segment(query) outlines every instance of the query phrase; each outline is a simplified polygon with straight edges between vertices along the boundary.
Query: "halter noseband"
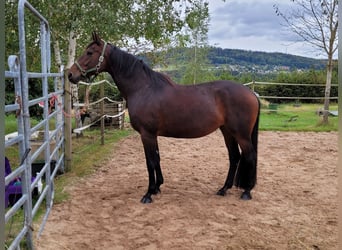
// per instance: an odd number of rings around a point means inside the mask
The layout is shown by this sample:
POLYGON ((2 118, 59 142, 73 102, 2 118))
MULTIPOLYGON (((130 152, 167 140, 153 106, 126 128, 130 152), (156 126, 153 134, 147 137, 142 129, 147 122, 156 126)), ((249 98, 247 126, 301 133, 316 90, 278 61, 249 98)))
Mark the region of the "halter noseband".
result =
POLYGON ((82 76, 89 80, 91 82, 99 73, 99 69, 104 59, 104 55, 107 44, 107 42, 104 42, 103 50, 102 51, 100 56, 98 60, 98 64, 94 67, 87 70, 84 70, 77 61, 75 63, 78 68, 80 71, 82 76), (95 71, 95 73, 92 78, 87 77, 87 74, 92 72, 95 71))

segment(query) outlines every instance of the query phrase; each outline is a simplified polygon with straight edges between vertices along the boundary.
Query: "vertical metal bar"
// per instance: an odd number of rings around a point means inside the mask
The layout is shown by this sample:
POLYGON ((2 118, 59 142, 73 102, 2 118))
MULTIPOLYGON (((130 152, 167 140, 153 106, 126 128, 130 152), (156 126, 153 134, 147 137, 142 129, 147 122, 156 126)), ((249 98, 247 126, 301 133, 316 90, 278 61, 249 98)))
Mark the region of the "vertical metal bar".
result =
MULTIPOLYGON (((64 83, 65 88, 64 103, 64 109, 67 115, 65 117, 64 127, 65 147, 65 171, 69 171, 71 169, 72 151, 72 143, 71 145, 72 137, 72 131, 71 118, 69 114, 71 114, 71 88, 70 83, 67 79, 64 83)), ((66 79, 66 75, 67 73, 65 71, 64 75, 64 79, 66 79)))
MULTIPOLYGON (((30 142, 29 140, 31 136, 30 131, 30 123, 29 106, 28 102, 29 98, 28 87, 28 79, 26 63, 26 56, 25 33, 24 8, 26 1, 24 0, 20 0, 18 6, 18 22, 19 38, 20 60, 21 73, 22 95, 22 106, 24 129, 24 135, 25 133, 24 142, 25 148, 26 150, 30 148, 30 142)), ((31 179, 31 159, 30 154, 25 160, 26 168, 24 172, 24 176, 22 178, 22 189, 23 195, 27 194, 27 199, 24 204, 25 221, 25 225, 29 227, 26 236, 26 241, 29 249, 33 249, 32 232, 32 195, 30 191, 31 179)))
POLYGON ((46 206, 48 210, 51 205, 51 196, 52 192, 51 188, 52 188, 50 176, 51 174, 50 170, 51 168, 50 163, 51 165, 50 154, 50 145, 49 134, 50 130, 49 125, 49 113, 50 107, 49 109, 48 88, 48 79, 46 73, 48 73, 49 67, 48 65, 49 47, 47 43, 48 41, 48 34, 47 36, 48 31, 46 26, 44 22, 41 22, 40 36, 41 46, 41 71, 44 75, 42 79, 43 96, 45 97, 44 114, 45 121, 44 132, 44 143, 47 142, 47 147, 45 148, 44 161, 48 166, 45 172, 45 178, 46 184, 49 188, 46 197, 46 206))
MULTIPOLYGON (((56 98, 54 102, 54 107, 55 111, 57 111, 56 115, 54 117, 54 124, 56 130, 59 126, 59 122, 58 118, 60 117, 60 113, 61 113, 59 109, 59 105, 60 95, 56 95, 56 98)), ((57 93, 60 80, 59 81, 59 77, 55 77, 54 79, 53 77, 54 87, 54 93, 57 93)), ((56 147, 59 143, 61 135, 60 132, 57 132, 55 137, 56 147)), ((54 156, 53 156, 55 160, 56 160, 60 157, 59 150, 58 150, 54 156)))
MULTIPOLYGON (((56 120, 56 128, 60 127, 61 124, 63 124, 64 120, 63 112, 64 108, 64 95, 58 95, 57 97, 57 101, 56 110, 58 110, 56 120)), ((56 82, 55 88, 55 92, 59 91, 64 89, 64 77, 63 79, 64 73, 64 67, 62 64, 60 67, 60 71, 61 77, 58 78, 56 82)), ((56 144, 57 146, 60 140, 64 140, 64 126, 62 126, 61 130, 58 134, 57 132, 56 140, 56 144)), ((63 144, 62 148, 59 150, 60 154, 63 152, 64 152, 64 144, 63 144)), ((63 162, 63 166, 61 166, 61 171, 64 172, 64 160, 63 162)))
POLYGON ((46 28, 46 45, 45 43, 47 54, 47 72, 50 73, 51 69, 51 54, 50 41, 51 43, 50 38, 50 31, 49 26, 45 23, 43 22, 46 28))
MULTIPOLYGON (((61 98, 57 100, 59 100, 59 107, 61 110, 58 117, 58 124, 62 123, 63 125, 65 121, 64 111, 65 101, 65 95, 63 95, 58 98, 61 98)), ((64 159, 65 157, 65 153, 64 155, 65 149, 65 126, 62 126, 61 128, 61 132, 60 136, 62 137, 59 139, 64 141, 64 143, 62 144, 61 153, 63 156, 64 159)), ((58 89, 65 89, 64 69, 64 68, 63 64, 62 66, 61 64, 60 69, 61 76, 60 81, 61 81, 60 85, 58 89)), ((64 160, 63 159, 61 169, 64 173, 65 170, 65 167, 64 160)))

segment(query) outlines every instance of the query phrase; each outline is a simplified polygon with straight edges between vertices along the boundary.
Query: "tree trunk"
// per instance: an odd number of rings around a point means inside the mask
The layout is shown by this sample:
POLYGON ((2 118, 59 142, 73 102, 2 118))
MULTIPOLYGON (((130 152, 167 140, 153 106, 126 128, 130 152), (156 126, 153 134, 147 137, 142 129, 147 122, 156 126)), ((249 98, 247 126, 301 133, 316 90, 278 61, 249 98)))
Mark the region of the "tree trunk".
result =
POLYGON ((76 49, 77 39, 75 34, 73 30, 71 30, 69 34, 69 39, 68 56, 68 61, 66 67, 66 68, 68 71, 73 64, 75 59, 76 52, 76 49))
POLYGON ((61 55, 60 48, 58 40, 56 40, 55 36, 54 39, 53 44, 55 59, 56 63, 59 68, 62 64, 61 55))
MULTIPOLYGON (((67 70, 74 64, 76 53, 76 48, 77 40, 76 35, 72 29, 69 34, 69 40, 68 57, 67 70)), ((78 86, 75 84, 70 84, 71 91, 72 95, 72 103, 79 103, 78 92, 78 86)), ((79 106, 75 106, 74 109, 75 118, 76 122, 76 128, 78 128, 82 127, 82 125, 80 113, 79 106)), ((82 132, 79 134, 82 135, 82 132)), ((79 135, 78 133, 77 136, 79 135)))
POLYGON ((71 102, 72 95, 70 83, 67 77, 67 72, 70 68, 74 62, 76 49, 76 37, 72 29, 69 34, 69 38, 68 59, 65 74, 65 90, 64 109, 67 116, 65 116, 65 124, 64 128, 65 138, 65 170, 68 171, 71 169, 72 151, 72 135, 71 114, 71 110, 72 100, 71 102))
MULTIPOLYGON (((53 40, 53 44, 55 59, 56 63, 61 73, 63 73, 62 71, 64 70, 62 64, 60 47, 58 41, 55 36, 53 40)), ((60 124, 63 122, 63 114, 64 113, 60 112, 58 113, 57 114, 57 123, 60 124)), ((61 90, 63 87, 61 79, 59 77, 57 85, 58 90, 61 90)), ((62 103, 62 98, 59 94, 57 97, 57 102, 58 104, 62 103)), ((57 136, 60 137, 61 135, 57 136)))
POLYGON ((324 105, 323 120, 323 124, 328 124, 329 110, 330 96, 331 84, 333 65, 332 54, 329 54, 328 57, 327 70, 326 79, 325 94, 324 105))

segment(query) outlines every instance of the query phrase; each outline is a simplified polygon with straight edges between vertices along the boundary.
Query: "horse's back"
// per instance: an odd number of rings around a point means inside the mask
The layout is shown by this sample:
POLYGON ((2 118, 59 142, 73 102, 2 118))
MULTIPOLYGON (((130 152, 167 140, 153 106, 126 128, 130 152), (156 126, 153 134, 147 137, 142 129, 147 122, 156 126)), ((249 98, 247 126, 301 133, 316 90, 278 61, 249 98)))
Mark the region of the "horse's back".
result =
POLYGON ((208 95, 215 99, 216 105, 223 105, 225 110, 232 110, 242 112, 254 112, 258 111, 259 107, 259 103, 257 98, 255 94, 251 89, 244 85, 233 81, 223 80, 217 80, 219 81, 208 82, 199 84, 194 86, 199 88, 208 89, 208 95))

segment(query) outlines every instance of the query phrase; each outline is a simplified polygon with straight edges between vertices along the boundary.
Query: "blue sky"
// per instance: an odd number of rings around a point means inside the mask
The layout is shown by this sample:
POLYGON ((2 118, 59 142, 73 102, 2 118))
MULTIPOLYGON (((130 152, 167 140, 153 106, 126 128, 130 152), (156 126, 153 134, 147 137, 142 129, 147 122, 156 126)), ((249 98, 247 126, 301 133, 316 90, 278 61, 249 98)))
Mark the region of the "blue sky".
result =
POLYGON ((300 42, 300 39, 288 30, 285 26, 280 24, 284 21, 280 17, 276 15, 273 5, 277 3, 283 12, 292 5, 290 0, 227 0, 224 2, 221 0, 210 0, 209 5, 210 17, 211 17, 208 36, 210 45, 225 48, 240 49, 256 51, 275 52, 279 52, 309 57, 316 58, 325 58, 324 54, 318 52, 317 49, 306 43, 300 42))

